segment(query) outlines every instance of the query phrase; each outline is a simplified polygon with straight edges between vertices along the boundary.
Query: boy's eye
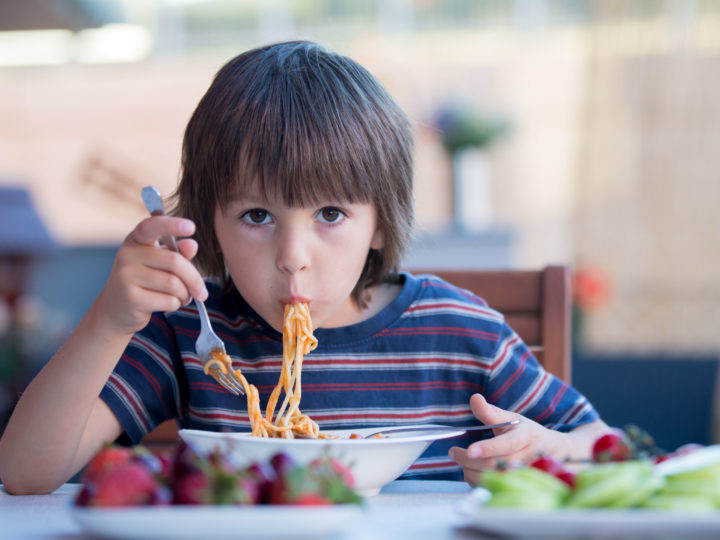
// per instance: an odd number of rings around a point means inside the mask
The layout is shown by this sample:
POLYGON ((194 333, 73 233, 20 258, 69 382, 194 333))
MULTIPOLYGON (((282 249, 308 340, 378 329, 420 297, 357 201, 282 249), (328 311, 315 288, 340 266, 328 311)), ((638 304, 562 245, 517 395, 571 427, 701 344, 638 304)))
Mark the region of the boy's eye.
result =
POLYGON ((262 209, 252 209, 245 212, 242 216, 243 220, 252 224, 261 224, 269 222, 269 216, 268 212, 262 209))
POLYGON ((333 223, 339 221, 344 214, 339 208, 335 207, 326 207, 322 208, 318 214, 319 220, 328 223, 333 223))

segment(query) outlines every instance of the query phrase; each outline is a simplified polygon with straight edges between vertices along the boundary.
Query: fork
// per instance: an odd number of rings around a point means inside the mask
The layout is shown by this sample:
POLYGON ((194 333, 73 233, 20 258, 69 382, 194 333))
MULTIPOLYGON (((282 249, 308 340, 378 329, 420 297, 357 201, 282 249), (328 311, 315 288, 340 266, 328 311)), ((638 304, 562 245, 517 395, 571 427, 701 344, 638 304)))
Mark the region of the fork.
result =
POLYGON ((362 438, 366 439, 380 437, 395 433, 418 432, 433 432, 444 433, 461 432, 457 436, 463 435, 469 432, 480 431, 487 431, 507 427, 518 424, 520 420, 512 420, 501 423, 489 425, 469 426, 458 427, 443 425, 435 425, 400 427, 395 427, 387 428, 364 435, 362 438))
MULTIPOLYGON (((228 358, 223 341, 215 333, 212 328, 207 311, 203 302, 193 297, 193 299, 198 311, 200 323, 200 332, 195 344, 196 352, 205 368, 213 356, 213 352, 220 353, 228 358)), ((233 394, 238 395, 244 394, 244 390, 239 378, 235 374, 231 367, 224 372, 214 361, 207 371, 216 381, 233 394)), ((142 189, 142 198, 149 213, 154 216, 165 215, 161 196, 158 190, 153 186, 147 186, 142 189)), ((161 242, 173 251, 179 252, 174 236, 160 238, 161 242)))

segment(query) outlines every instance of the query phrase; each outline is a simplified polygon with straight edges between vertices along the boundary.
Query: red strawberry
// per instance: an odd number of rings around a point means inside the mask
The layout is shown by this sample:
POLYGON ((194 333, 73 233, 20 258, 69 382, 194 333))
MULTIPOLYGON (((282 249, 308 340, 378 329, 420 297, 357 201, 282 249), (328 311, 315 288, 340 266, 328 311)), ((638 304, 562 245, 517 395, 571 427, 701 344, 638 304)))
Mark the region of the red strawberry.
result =
POLYGON ((555 459, 549 456, 545 455, 540 455, 534 460, 530 464, 530 466, 538 469, 553 475, 564 470, 564 469, 561 463, 555 459))
POLYGON ((172 464, 172 475, 181 477, 186 474, 199 470, 199 465, 203 460, 194 450, 194 449, 184 442, 181 442, 176 450, 172 464))
POLYGON ((81 489, 76 496, 74 504, 78 506, 89 506, 93 499, 97 490, 97 485, 93 482, 85 483, 83 485, 81 489))
POLYGON ((611 462, 626 461, 632 457, 632 449, 629 443, 621 433, 613 432, 604 435, 598 438, 595 442, 592 449, 592 458, 594 462, 611 462))
POLYGON ((246 473, 239 475, 236 482, 235 497, 235 504, 259 504, 261 495, 260 487, 252 476, 246 473))
MULTIPOLYGON (((295 504, 301 497, 318 496, 322 496, 321 490, 316 477, 307 466, 294 465, 285 470, 283 474, 278 474, 271 486, 269 496, 269 500, 270 504, 295 504)), ((282 457, 283 463, 280 469, 284 469, 287 465, 282 457)))
POLYGON ((571 489, 571 490, 575 488, 576 480, 576 474, 567 470, 554 474, 557 478, 567 484, 571 489))
POLYGON ((354 486, 354 477, 350 468, 337 459, 335 458, 330 457, 326 458, 319 458, 310 463, 310 467, 319 474, 328 477, 338 477, 346 487, 352 489, 354 486))
POLYGON ((292 469, 294 465, 292 458, 288 454, 282 453, 278 453, 271 457, 270 463, 278 476, 282 476, 292 469))
POLYGON ((212 500, 211 486, 208 477, 200 469, 180 476, 176 476, 173 483, 173 504, 181 504, 194 505, 211 504, 212 500))
POLYGON ((255 462, 249 466, 246 470, 251 482, 256 486, 256 502, 260 504, 268 504, 272 495, 273 485, 276 475, 274 469, 268 464, 264 462, 255 462))
POLYGON ((118 467, 127 463, 133 458, 133 453, 130 448, 112 445, 104 448, 93 457, 86 467, 82 477, 84 482, 98 482, 104 475, 118 467))
POLYGON ((295 500, 293 504, 307 506, 323 506, 332 504, 332 501, 322 495, 318 493, 308 493, 302 495, 295 500))
POLYGON ((106 473, 97 483, 96 492, 89 502, 90 506, 108 507, 144 505, 149 503, 153 498, 158 486, 151 473, 142 464, 130 462, 117 467, 106 473))
POLYGON ((530 466, 536 468, 554 476, 560 480, 566 483, 569 487, 573 488, 575 484, 575 474, 565 468, 561 462, 547 455, 541 455, 529 464, 530 466))

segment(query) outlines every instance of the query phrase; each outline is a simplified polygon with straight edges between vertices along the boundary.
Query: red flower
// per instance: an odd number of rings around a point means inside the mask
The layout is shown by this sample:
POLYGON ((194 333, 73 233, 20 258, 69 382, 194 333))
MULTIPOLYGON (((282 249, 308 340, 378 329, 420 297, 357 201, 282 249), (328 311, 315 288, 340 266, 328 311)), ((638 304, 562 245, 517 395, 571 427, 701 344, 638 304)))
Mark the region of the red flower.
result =
POLYGON ((597 309, 607 304, 611 298, 612 288, 611 281, 608 275, 602 268, 595 266, 580 266, 575 271, 573 277, 573 301, 581 310, 586 311, 597 309))

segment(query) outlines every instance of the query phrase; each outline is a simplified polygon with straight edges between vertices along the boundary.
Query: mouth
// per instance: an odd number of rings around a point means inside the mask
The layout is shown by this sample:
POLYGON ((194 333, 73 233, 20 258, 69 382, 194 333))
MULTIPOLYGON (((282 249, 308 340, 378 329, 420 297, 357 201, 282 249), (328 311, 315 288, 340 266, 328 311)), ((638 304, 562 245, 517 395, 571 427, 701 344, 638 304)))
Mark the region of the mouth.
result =
POLYGON ((311 302, 311 300, 305 297, 299 296, 291 296, 289 297, 282 298, 278 300, 283 306, 289 304, 305 303, 309 305, 311 302))

